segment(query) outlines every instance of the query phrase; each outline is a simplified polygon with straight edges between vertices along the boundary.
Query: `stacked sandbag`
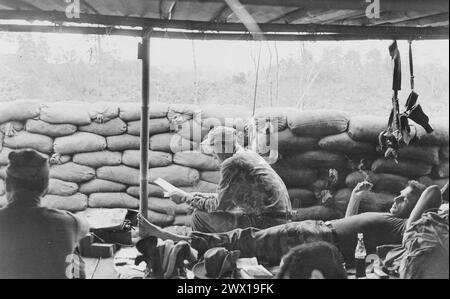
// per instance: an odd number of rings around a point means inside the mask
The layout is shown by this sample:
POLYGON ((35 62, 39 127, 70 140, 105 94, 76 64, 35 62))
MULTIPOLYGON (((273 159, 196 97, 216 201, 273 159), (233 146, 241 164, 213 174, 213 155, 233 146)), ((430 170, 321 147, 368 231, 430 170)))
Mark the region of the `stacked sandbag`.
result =
POLYGON ((201 125, 210 129, 218 126, 222 126, 233 127, 240 131, 244 131, 245 124, 251 116, 251 110, 245 107, 232 105, 209 105, 201 107, 201 111, 194 116, 194 120, 198 121, 201 125))
MULTIPOLYGON (((256 108, 255 117, 257 122, 270 121, 277 135, 272 140, 278 140, 279 161, 271 166, 286 184, 294 208, 310 210, 297 213, 299 218, 311 216, 331 218, 341 215, 350 191, 361 181, 368 180, 374 184, 373 194, 383 194, 380 199, 373 196, 363 208, 367 210, 385 210, 385 202, 400 191, 411 179, 419 180, 428 186, 434 184, 441 186, 448 180, 449 170, 448 121, 433 120, 432 126, 436 130, 430 135, 417 126, 418 137, 409 146, 400 150, 398 162, 386 160, 377 150, 379 133, 387 127, 386 117, 361 116, 349 118, 345 113, 332 110, 302 111, 285 107, 256 108), (338 175, 333 179, 330 170, 336 170, 338 175), (334 198, 335 204, 329 202, 328 197, 334 198)), ((140 192, 141 103, 110 103, 56 102, 44 103, 32 100, 0 102, 0 186, 0 198, 4 197, 4 182, 9 153, 14 150, 34 149, 49 158, 51 179, 46 202, 48 206, 77 211, 86 207, 105 208, 138 208, 140 192)), ((232 126, 242 132, 253 114, 248 107, 227 105, 217 106, 200 106, 181 104, 150 103, 149 116, 149 183, 148 187, 149 213, 152 222, 160 226, 190 224, 190 208, 176 205, 166 198, 165 190, 153 183, 158 178, 163 178, 177 187, 188 192, 216 193, 221 178, 219 162, 213 157, 200 152, 199 146, 212 128, 221 125, 232 126)))
POLYGON ((65 210, 73 212, 77 212, 84 211, 88 206, 88 199, 86 195, 80 193, 76 193, 76 194, 69 196, 47 195, 43 198, 42 198, 41 202, 42 206, 55 209, 65 210))
POLYGON ((1 196, 5 195, 6 191, 5 181, 4 183, 3 179, 0 179, 0 196, 1 196))

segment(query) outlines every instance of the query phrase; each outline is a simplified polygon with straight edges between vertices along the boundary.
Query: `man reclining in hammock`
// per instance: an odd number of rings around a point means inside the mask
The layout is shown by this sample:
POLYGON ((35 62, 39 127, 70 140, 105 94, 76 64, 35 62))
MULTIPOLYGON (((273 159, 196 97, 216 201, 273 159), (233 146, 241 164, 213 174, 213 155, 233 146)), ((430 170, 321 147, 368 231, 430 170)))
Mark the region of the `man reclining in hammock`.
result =
POLYGON ((142 219, 143 233, 164 239, 183 240, 188 240, 195 249, 201 254, 211 247, 224 247, 230 250, 241 250, 241 257, 257 257, 259 261, 272 265, 278 265, 281 259, 291 248, 305 243, 317 241, 325 241, 336 245, 342 253, 347 262, 352 262, 358 233, 364 233, 366 249, 370 253, 375 253, 376 247, 385 244, 401 244, 405 229, 412 222, 420 218, 423 212, 440 206, 442 201, 441 191, 436 185, 428 188, 415 181, 410 181, 408 187, 401 191, 400 195, 394 199, 390 213, 377 213, 373 212, 358 214, 359 206, 364 194, 371 189, 371 184, 366 182, 359 183, 353 191, 346 213, 346 218, 326 222, 309 220, 298 222, 293 222, 262 230, 254 228, 238 229, 225 233, 208 234, 194 231, 187 237, 170 234, 142 219))
POLYGON ((221 176, 217 192, 208 194, 202 193, 171 193, 171 199, 177 203, 187 203, 196 209, 193 214, 191 226, 194 230, 209 233, 226 232, 238 228, 246 228, 250 227, 261 228, 267 228, 288 222, 291 216, 291 204, 287 189, 283 181, 267 162, 256 153, 245 149, 239 145, 236 130, 228 127, 216 127, 208 133, 208 138, 202 144, 202 150, 212 154, 222 163, 220 172, 221 176))

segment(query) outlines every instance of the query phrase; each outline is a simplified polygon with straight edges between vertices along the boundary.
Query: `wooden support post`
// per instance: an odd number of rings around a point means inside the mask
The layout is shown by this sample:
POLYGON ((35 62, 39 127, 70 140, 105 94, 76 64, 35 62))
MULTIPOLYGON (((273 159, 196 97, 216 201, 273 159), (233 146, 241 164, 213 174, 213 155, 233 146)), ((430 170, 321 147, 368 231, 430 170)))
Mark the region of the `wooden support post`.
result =
POLYGON ((148 159, 149 143, 149 109, 150 87, 150 35, 148 30, 145 30, 143 35, 142 42, 140 45, 139 57, 142 61, 142 100, 141 123, 141 142, 140 149, 141 153, 140 172, 140 213, 144 218, 148 219, 148 169, 149 163, 148 159))

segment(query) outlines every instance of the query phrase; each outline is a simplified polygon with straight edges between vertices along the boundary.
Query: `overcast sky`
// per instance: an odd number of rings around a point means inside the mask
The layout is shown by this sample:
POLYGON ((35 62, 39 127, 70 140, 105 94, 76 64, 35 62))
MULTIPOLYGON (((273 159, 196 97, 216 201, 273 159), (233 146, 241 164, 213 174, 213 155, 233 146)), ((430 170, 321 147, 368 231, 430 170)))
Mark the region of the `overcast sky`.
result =
MULTIPOLYGON (((196 60, 199 68, 218 68, 235 72, 253 70, 252 55, 256 56, 259 48, 258 43, 238 41, 195 41, 196 60)), ((176 66, 193 67, 193 52, 192 41, 186 40, 152 39, 151 52, 152 58, 151 65, 162 66, 176 66)), ((391 41, 364 41, 352 42, 347 41, 343 42, 306 42, 304 47, 313 52, 318 59, 323 53, 324 49, 332 49, 339 47, 345 52, 351 50, 356 50, 363 54, 375 47, 388 56, 388 47, 391 41)), ((449 40, 445 41, 420 41, 414 42, 414 53, 417 63, 429 62, 449 65, 449 40)), ((82 58, 88 55, 89 47, 85 36, 64 34, 34 34, 34 36, 44 37, 50 46, 51 51, 56 55, 60 51, 74 50, 82 58)), ((136 48, 139 40, 135 38, 116 37, 103 37, 103 48, 108 49, 114 49, 117 53, 117 58, 121 60, 131 60, 136 59, 137 52, 136 48)), ((278 53, 280 59, 299 54, 300 42, 277 42, 278 53)), ((270 60, 270 53, 275 62, 275 43, 263 43, 262 65, 268 65, 270 60)), ((0 53, 14 53, 17 49, 15 42, 0 38, 0 53)), ((401 52, 406 58, 407 52, 407 41, 400 41, 401 52)))

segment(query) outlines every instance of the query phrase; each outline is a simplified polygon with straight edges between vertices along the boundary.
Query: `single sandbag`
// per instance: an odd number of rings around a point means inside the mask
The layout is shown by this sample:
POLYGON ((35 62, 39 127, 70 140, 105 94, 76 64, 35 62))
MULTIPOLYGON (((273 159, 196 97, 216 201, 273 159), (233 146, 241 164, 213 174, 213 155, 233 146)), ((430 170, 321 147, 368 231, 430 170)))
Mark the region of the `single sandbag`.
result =
POLYGON ((198 114, 201 114, 201 107, 197 105, 187 104, 172 104, 169 108, 167 116, 171 124, 176 125, 182 124, 183 123, 194 118, 197 114, 198 119, 202 117, 198 114))
MULTIPOLYGON (((149 165, 150 168, 160 167, 164 167, 168 166, 172 164, 172 154, 170 153, 154 151, 148 151, 148 155, 149 165)), ((126 165, 131 167, 140 168, 141 156, 140 151, 134 150, 128 150, 124 152, 122 158, 122 163, 126 165)))
POLYGON ((6 136, 4 139, 4 146, 8 147, 12 149, 26 149, 30 148, 39 151, 39 152, 48 154, 53 151, 53 139, 47 136, 43 135, 30 133, 25 131, 23 131, 16 134, 15 136, 11 137, 6 136))
POLYGON ((186 151, 182 152, 179 152, 174 155, 173 160, 174 163, 180 165, 190 167, 201 170, 216 170, 220 169, 220 165, 219 161, 212 156, 206 155, 200 152, 192 151, 186 151))
POLYGON ((398 163, 396 161, 383 158, 378 158, 372 165, 372 171, 379 173, 384 173, 395 174, 406 177, 411 178, 416 177, 425 176, 431 173, 432 167, 431 165, 423 162, 417 161, 411 161, 399 160, 398 163))
POLYGON ((378 142, 378 138, 379 134, 387 128, 387 121, 384 117, 364 116, 355 116, 350 118, 349 125, 348 133, 350 137, 354 140, 363 142, 367 142, 375 144, 379 143, 378 142))
POLYGON ((255 119, 259 122, 264 122, 269 119, 270 123, 277 132, 280 132, 288 128, 287 119, 287 111, 291 111, 293 109, 289 107, 269 107, 267 108, 257 108, 255 112, 255 119))
POLYGON ((41 105, 40 119, 48 123, 57 124, 65 124, 82 125, 86 125, 91 123, 91 118, 87 109, 87 104, 82 102, 60 102, 46 103, 41 105))
POLYGON ((49 161, 50 165, 61 165, 72 161, 72 157, 70 155, 66 155, 54 154, 50 157, 49 161))
POLYGON ((10 122, 2 124, 0 124, 0 151, 2 146, 4 137, 6 136, 11 137, 24 130, 24 123, 17 121, 10 121, 10 122))
POLYGON ((342 152, 348 154, 365 154, 369 155, 374 154, 376 150, 374 145, 367 143, 353 140, 348 134, 346 132, 336 135, 328 136, 321 139, 318 144, 321 149, 325 150, 342 152))
POLYGON ((190 193, 200 192, 201 193, 217 193, 218 185, 216 184, 210 183, 205 181, 199 180, 199 181, 195 186, 189 187, 179 187, 184 191, 190 193))
POLYGON ((439 165, 435 166, 432 171, 432 177, 437 179, 448 178, 449 176, 449 162, 448 160, 446 161, 441 161, 439 165))
POLYGON ((317 200, 313 192, 309 190, 305 189, 292 188, 287 190, 292 204, 292 208, 294 209, 310 207, 316 204, 317 204, 317 200))
POLYGON ((294 188, 299 187, 308 186, 316 180, 318 175, 318 171, 313 169, 304 168, 297 165, 289 162, 285 160, 281 160, 271 166, 277 173, 281 178, 287 187, 292 187, 294 188))
MULTIPOLYGON (((156 151, 171 152, 171 142, 173 138, 178 138, 180 141, 181 137, 180 136, 175 134, 176 133, 165 133, 163 134, 158 134, 150 137, 149 144, 151 150, 156 151)), ((189 145, 191 143, 187 140, 184 142, 189 145)))
POLYGON ((148 220, 153 224, 163 228, 169 226, 171 226, 174 222, 175 216, 173 215, 169 215, 152 211, 153 210, 148 210, 148 220))
POLYGON ((80 126, 78 129, 83 132, 87 132, 107 137, 108 136, 113 136, 120 135, 126 132, 127 130, 127 125, 124 121, 119 118, 116 118, 104 123, 98 123, 94 122, 88 125, 84 126, 80 126))
POLYGON ((101 151, 99 152, 92 152, 75 154, 73 157, 73 162, 83 165, 89 166, 95 168, 106 166, 119 166, 122 162, 122 154, 119 152, 101 151))
POLYGON ((288 126, 295 135, 304 136, 320 137, 338 134, 347 131, 349 121, 347 117, 343 112, 331 110, 310 110, 308 111, 288 112, 288 126))
MULTIPOLYGON (((441 179, 435 179, 433 180, 433 184, 431 185, 436 185, 440 188, 442 189, 443 188, 448 184, 449 180, 449 178, 445 178, 441 179)), ((444 198, 443 200, 445 200, 444 198)))
POLYGON ((119 114, 119 105, 113 102, 101 102, 95 101, 97 102, 89 103, 87 106, 87 110, 92 121, 96 122, 97 123, 105 123, 117 118, 118 118, 119 114))
MULTIPOLYGON (((394 195, 385 193, 366 192, 361 201, 359 213, 370 212, 388 212, 393 203, 394 195)), ((335 194, 334 199, 334 206, 340 211, 345 214, 352 192, 352 189, 341 189, 335 194)))
MULTIPOLYGON (((137 121, 141 119, 141 106, 139 102, 134 103, 130 102, 128 103, 123 103, 119 104, 119 108, 120 112, 119 115, 121 119, 128 122, 131 121, 137 121)), ((163 103, 156 102, 152 102, 149 106, 149 119, 158 118, 163 118, 167 116, 169 108, 167 104, 163 103)))
POLYGON ((8 203, 6 196, 4 195, 5 196, 0 196, 0 209, 6 207, 8 203))
POLYGON ((355 188, 357 184, 366 180, 373 184, 373 190, 377 192, 385 192, 395 194, 399 194, 401 190, 407 187, 408 183, 408 178, 401 176, 392 174, 380 173, 375 173, 371 171, 365 172, 359 171, 351 173, 346 177, 346 186, 351 189, 355 188))
POLYGON ((199 179, 199 172, 195 169, 177 165, 170 165, 172 166, 157 168, 153 168, 149 170, 149 181, 153 183, 156 179, 161 178, 176 186, 180 187, 189 186, 194 186, 198 183, 199 179))
POLYGON ((76 183, 68 182, 53 178, 49 180, 48 194, 51 195, 65 196, 69 196, 73 195, 78 192, 79 188, 77 184, 76 183))
POLYGON ((140 182, 140 170, 122 165, 120 166, 107 166, 98 168, 96 174, 99 179, 107 180, 133 186, 139 186, 140 182))
POLYGON ((171 200, 167 198, 167 199, 162 198, 150 197, 148 200, 148 208, 153 211, 170 215, 180 215, 191 214, 193 211, 193 207, 186 203, 179 204, 179 205, 175 203, 171 200))
MULTIPOLYGON (((165 190, 160 187, 160 186, 152 184, 148 184, 148 185, 147 189, 148 197, 156 197, 163 198, 165 194, 165 190)), ((131 186, 133 187, 129 187, 126 192, 130 195, 137 198, 140 198, 140 187, 138 186, 131 186)))
POLYGON ((437 118, 430 121, 430 124, 434 130, 430 135, 425 130, 425 129, 418 125, 414 126, 417 128, 417 135, 418 143, 424 145, 448 146, 449 142, 449 118, 437 118))
POLYGON ((449 146, 445 146, 447 147, 442 147, 440 150, 440 159, 443 160, 449 160, 449 146))
POLYGON ((60 137, 70 135, 77 131, 77 126, 70 124, 51 124, 41 120, 30 119, 26 123, 25 129, 29 132, 34 133, 45 135, 51 137, 60 137))
POLYGON ((325 168, 340 169, 348 167, 348 160, 343 153, 326 151, 322 150, 316 151, 311 151, 297 155, 287 156, 283 159, 293 165, 297 165, 302 167, 311 168, 325 168))
MULTIPOLYGON (((157 134, 166 133, 170 132, 170 123, 168 119, 166 118, 158 118, 156 119, 150 119, 149 122, 149 136, 151 136, 157 134)), ((127 133, 131 135, 138 136, 142 135, 141 134, 141 121, 133 121, 128 123, 128 128, 127 133)))
POLYGON ((318 148, 318 138, 297 136, 293 134, 291 130, 287 129, 278 133, 278 150, 282 153, 300 152, 304 152, 314 150, 318 148))
POLYGON ((0 125, 7 122, 17 120, 15 121, 31 119, 38 117, 40 112, 40 105, 39 101, 33 100, 15 100, 17 101, 0 102, 0 125))
POLYGON ((207 135, 209 131, 209 128, 203 126, 197 122, 193 120, 188 121, 178 125, 174 125, 173 127, 173 131, 174 131, 184 139, 196 142, 197 143, 201 143, 207 135))
POLYGON ((81 165, 71 162, 65 164, 52 166, 50 169, 50 177, 58 179, 65 181, 70 182, 80 183, 88 181, 94 178, 95 174, 95 170, 89 167, 81 165))
POLYGON ((136 150, 140 150, 140 139, 139 137, 127 134, 122 134, 124 135, 115 136, 111 136, 106 138, 107 146, 108 149, 112 151, 136 150))
POLYGON ((127 186, 123 184, 115 182, 99 179, 94 179, 90 181, 80 185, 79 191, 84 194, 101 193, 123 192, 127 189, 127 186))
POLYGON ((436 185, 440 188, 442 189, 449 181, 449 179, 448 178, 438 179, 432 179, 432 178, 428 176, 423 176, 425 177, 420 177, 418 180, 419 182, 427 187, 434 185, 436 185))
POLYGON ((67 196, 47 195, 41 199, 41 205, 45 207, 54 209, 70 211, 71 212, 78 212, 86 210, 88 203, 88 199, 86 195, 79 193, 77 193, 71 196, 67 196))
POLYGON ((182 151, 190 151, 198 149, 198 144, 183 138, 179 135, 175 133, 166 133, 164 134, 160 134, 154 135, 150 137, 150 149, 154 151, 159 151, 176 153, 182 151))
POLYGON ((55 153, 64 154, 71 154, 102 151, 106 148, 106 139, 103 137, 95 134, 83 132, 78 132, 74 134, 69 136, 56 138, 54 142, 54 149, 55 153))
POLYGON ((6 191, 5 181, 4 183, 3 179, 0 179, 0 196, 1 196, 5 195, 6 191))
POLYGON ((0 151, 0 166, 5 166, 9 164, 9 159, 8 157, 9 155, 13 150, 6 147, 3 147, 0 151))
POLYGON ((221 172, 219 171, 201 171, 200 174, 200 179, 207 182, 215 184, 219 184, 221 177, 221 172))
POLYGON ((398 152, 399 159, 410 160, 417 160, 428 163, 434 165, 439 165, 439 148, 436 146, 424 146, 410 145, 401 148, 398 152))
POLYGON ((94 193, 89 195, 89 208, 112 208, 133 209, 137 209, 139 206, 139 200, 131 196, 126 193, 94 193))

